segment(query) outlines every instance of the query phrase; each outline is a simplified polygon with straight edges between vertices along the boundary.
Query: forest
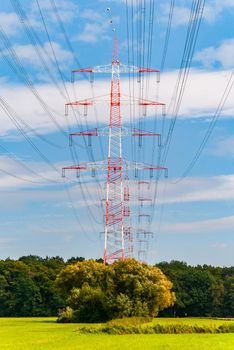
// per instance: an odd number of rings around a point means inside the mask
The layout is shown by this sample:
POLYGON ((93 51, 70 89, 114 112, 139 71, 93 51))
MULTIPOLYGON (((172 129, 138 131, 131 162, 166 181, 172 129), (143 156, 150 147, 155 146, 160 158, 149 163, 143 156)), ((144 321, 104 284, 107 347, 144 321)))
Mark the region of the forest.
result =
MULTIPOLYGON (((29 255, 21 257, 17 260, 10 259, 0 260, 0 316, 10 317, 17 316, 56 316, 60 310, 67 306, 67 295, 66 290, 69 281, 65 281, 66 277, 64 271, 72 270, 79 262, 87 261, 83 257, 71 258, 66 261, 60 257, 43 257, 29 255), (62 278, 64 278, 64 287, 62 278)), ((158 272, 160 270, 172 284, 172 293, 176 296, 172 306, 165 308, 157 314, 162 317, 189 317, 193 316, 198 317, 234 317, 234 267, 216 267, 208 265, 203 265, 191 266, 184 262, 177 261, 163 262, 154 265, 158 272)), ((97 271, 101 271, 104 265, 102 259, 92 261, 97 271)))

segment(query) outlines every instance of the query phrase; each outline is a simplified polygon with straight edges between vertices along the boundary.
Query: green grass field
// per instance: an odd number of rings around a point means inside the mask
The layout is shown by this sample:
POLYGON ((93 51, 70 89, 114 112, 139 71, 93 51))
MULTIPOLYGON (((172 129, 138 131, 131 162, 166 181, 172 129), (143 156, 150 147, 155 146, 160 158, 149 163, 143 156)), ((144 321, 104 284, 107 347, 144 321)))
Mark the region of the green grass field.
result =
MULTIPOLYGON (((166 334, 142 335, 115 335, 93 334, 89 335, 81 334, 75 330, 80 326, 76 324, 57 324, 54 318, 0 318, 0 350, 76 350, 87 349, 98 350, 107 349, 118 350, 122 349, 135 350, 148 350, 146 349, 165 350, 230 350, 234 350, 234 333, 230 334, 180 334, 176 335, 166 334)), ((153 322, 165 323, 166 322, 180 322, 201 324, 208 323, 223 323, 226 321, 199 319, 157 319, 153 322)))

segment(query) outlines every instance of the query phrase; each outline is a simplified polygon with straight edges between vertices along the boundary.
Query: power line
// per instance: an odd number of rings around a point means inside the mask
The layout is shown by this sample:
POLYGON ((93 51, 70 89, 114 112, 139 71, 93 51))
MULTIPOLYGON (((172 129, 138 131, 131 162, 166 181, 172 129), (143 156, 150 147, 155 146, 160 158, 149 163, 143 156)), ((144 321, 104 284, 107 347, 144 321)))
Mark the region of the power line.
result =
POLYGON ((218 105, 216 110, 209 124, 209 126, 194 156, 189 164, 186 168, 181 177, 176 181, 173 183, 178 183, 182 181, 191 171, 194 167, 198 161, 206 145, 209 140, 217 122, 222 112, 227 100, 234 85, 234 69, 231 73, 228 81, 224 91, 218 105))

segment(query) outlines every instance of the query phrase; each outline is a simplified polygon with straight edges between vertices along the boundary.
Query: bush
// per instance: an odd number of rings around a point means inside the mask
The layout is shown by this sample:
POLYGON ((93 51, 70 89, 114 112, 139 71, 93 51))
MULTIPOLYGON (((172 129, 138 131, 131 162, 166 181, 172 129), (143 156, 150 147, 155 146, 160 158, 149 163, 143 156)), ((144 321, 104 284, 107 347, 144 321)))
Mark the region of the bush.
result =
POLYGON ((74 310, 72 322, 101 322, 115 318, 138 316, 147 316, 154 317, 158 315, 158 312, 166 307, 173 305, 175 298, 174 293, 171 292, 172 284, 158 268, 140 263, 133 259, 127 259, 123 261, 119 261, 107 266, 93 261, 89 261, 79 262, 73 265, 67 266, 62 270, 57 279, 56 284, 58 289, 62 295, 67 297, 67 305, 74 310))
POLYGON ((73 313, 72 322, 89 322, 93 323, 98 322, 105 322, 108 318, 107 313, 107 309, 104 292, 99 287, 95 288, 91 288, 86 282, 80 290, 76 288, 72 290, 71 294, 68 300, 69 305, 73 307, 75 311, 73 313))
POLYGON ((219 325, 208 325, 186 324, 170 323, 164 324, 154 323, 150 321, 153 319, 145 318, 127 318, 129 319, 116 320, 110 321, 98 328, 97 327, 89 326, 82 327, 77 330, 78 332, 87 334, 96 333, 100 333, 116 335, 133 334, 186 334, 197 333, 201 334, 230 333, 234 333, 234 323, 219 325))
POLYGON ((68 323, 72 322, 73 318, 73 311, 70 307, 66 307, 65 311, 62 312, 59 316, 57 320, 58 323, 68 323))

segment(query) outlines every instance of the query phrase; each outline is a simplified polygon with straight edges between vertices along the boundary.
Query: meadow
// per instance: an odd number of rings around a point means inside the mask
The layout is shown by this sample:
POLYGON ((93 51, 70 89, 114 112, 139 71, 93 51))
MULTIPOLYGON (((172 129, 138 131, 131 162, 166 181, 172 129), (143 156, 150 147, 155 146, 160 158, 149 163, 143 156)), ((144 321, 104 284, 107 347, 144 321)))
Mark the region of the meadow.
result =
MULTIPOLYGON (((137 350, 143 349, 172 350, 186 349, 193 350, 234 350, 234 333, 220 334, 144 334, 118 335, 94 334, 81 334, 78 329, 88 325, 66 324, 57 324, 55 318, 0 318, 0 349, 3 350, 79 350, 87 349, 98 350, 107 349, 118 350, 122 349, 137 350)), ((234 321, 230 321, 203 319, 159 319, 152 321, 159 324, 171 323, 207 325, 207 326, 226 324, 234 321)), ((97 328, 101 325, 92 325, 97 328)))

